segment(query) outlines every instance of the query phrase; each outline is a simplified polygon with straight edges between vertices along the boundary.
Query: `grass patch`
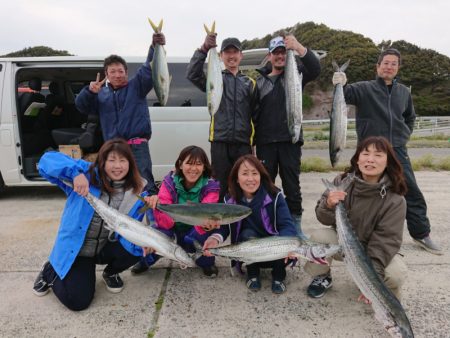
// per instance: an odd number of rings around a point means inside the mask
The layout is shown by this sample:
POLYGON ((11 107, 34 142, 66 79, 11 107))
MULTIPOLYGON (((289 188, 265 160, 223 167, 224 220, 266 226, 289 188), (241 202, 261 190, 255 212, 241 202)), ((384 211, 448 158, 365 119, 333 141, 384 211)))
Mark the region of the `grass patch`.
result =
POLYGON ((450 170, 450 156, 437 158, 430 154, 426 154, 419 158, 413 159, 411 163, 412 163, 413 170, 417 171, 420 170, 433 170, 437 171, 441 170, 448 171, 450 170))
POLYGON ((305 173, 308 172, 321 172, 340 171, 344 171, 345 167, 349 164, 340 164, 340 163, 334 168, 331 166, 330 161, 319 157, 310 157, 308 158, 302 159, 301 164, 301 172, 305 173))
MULTIPOLYGON (((330 163, 329 159, 325 159, 320 157, 311 157, 307 158, 303 158, 301 162, 301 173, 316 172, 326 172, 335 171, 342 172, 351 164, 344 162, 338 163, 336 167, 333 168, 330 163)), ((414 171, 426 170, 443 171, 450 171, 450 156, 442 157, 434 157, 430 153, 419 158, 412 159, 411 163, 414 171)))

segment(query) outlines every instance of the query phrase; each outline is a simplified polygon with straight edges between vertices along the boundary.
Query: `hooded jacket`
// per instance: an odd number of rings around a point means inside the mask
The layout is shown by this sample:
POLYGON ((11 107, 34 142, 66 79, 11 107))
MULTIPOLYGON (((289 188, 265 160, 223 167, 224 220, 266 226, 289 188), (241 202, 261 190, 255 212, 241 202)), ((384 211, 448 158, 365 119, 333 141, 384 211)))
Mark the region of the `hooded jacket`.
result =
MULTIPOLYGON (((211 142, 216 141, 230 143, 241 143, 253 145, 254 129, 252 118, 257 98, 255 81, 249 77, 239 72, 235 76, 227 70, 222 70, 223 84, 223 93, 221 102, 217 112, 211 118, 209 140, 211 142)), ((189 80, 202 91, 206 93, 206 76, 203 70, 207 54, 199 50, 196 50, 188 66, 186 75, 189 80)))
MULTIPOLYGON (((359 178, 355 178, 353 182, 346 191, 347 193, 344 203, 351 224, 360 242, 366 250, 367 254, 371 259, 375 269, 380 276, 384 278, 384 270, 394 256, 399 252, 402 242, 403 231, 406 214, 406 202, 404 197, 390 190, 391 183, 387 175, 384 175, 378 184, 370 184, 359 178)), ((315 210, 317 218, 322 224, 336 227, 335 209, 329 209, 326 203, 328 192, 326 190, 317 203, 315 210)), ((333 180, 336 185, 340 184, 343 176, 339 175, 333 180)))
POLYGON ((370 136, 382 136, 388 139, 394 147, 404 147, 408 141, 413 130, 415 118, 415 112, 410 91, 408 88, 394 79, 391 92, 383 79, 378 77, 374 80, 357 82, 353 84, 349 84, 344 87, 345 100, 347 104, 351 104, 356 106, 356 128, 358 140, 362 140, 370 136))
MULTIPOLYGON (((238 203, 231 197, 225 199, 226 203, 244 205, 250 207, 252 210, 252 215, 258 215, 255 219, 259 220, 259 226, 270 236, 296 236, 296 228, 282 193, 278 192, 275 196, 269 194, 263 186, 260 186, 253 200, 249 203, 242 201, 238 203)), ((224 240, 231 234, 231 243, 237 243, 242 226, 246 219, 244 219, 228 226, 222 226, 219 233, 223 236, 224 240)))

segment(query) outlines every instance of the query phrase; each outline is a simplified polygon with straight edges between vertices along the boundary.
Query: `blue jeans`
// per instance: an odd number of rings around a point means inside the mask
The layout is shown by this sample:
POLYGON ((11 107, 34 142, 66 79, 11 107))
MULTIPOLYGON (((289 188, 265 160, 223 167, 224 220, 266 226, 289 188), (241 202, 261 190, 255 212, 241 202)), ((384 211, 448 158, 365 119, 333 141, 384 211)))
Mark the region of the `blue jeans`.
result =
POLYGON ((158 190, 155 184, 154 179, 152 172, 152 162, 151 160, 149 146, 147 142, 144 142, 140 144, 134 144, 130 145, 132 151, 139 171, 142 177, 147 180, 147 184, 145 189, 149 192, 150 195, 154 195, 157 194, 158 190))
POLYGON ((406 147, 393 147, 397 157, 402 166, 408 190, 405 196, 407 204, 407 209, 406 218, 408 230, 412 238, 422 239, 430 234, 430 223, 427 214, 427 206, 423 195, 417 184, 415 177, 407 151, 406 147))

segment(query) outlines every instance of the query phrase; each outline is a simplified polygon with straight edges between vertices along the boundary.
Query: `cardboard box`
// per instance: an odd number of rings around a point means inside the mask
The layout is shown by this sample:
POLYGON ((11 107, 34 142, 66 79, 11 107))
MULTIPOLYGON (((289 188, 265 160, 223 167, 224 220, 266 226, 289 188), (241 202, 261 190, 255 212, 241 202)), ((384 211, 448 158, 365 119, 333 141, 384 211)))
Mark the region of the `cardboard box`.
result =
POLYGON ((93 162, 92 163, 96 161, 98 154, 99 153, 87 153, 83 155, 83 159, 89 162, 93 162))
POLYGON ((63 153, 75 159, 81 159, 82 157, 82 153, 81 149, 79 145, 59 145, 59 152, 63 153))

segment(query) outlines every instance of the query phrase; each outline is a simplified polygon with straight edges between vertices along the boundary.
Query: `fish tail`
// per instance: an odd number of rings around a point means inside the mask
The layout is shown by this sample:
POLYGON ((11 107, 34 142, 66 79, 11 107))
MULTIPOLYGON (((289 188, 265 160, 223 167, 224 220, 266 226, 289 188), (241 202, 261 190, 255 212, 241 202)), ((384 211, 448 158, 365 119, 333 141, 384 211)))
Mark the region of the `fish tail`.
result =
POLYGON ((347 174, 347 176, 343 179, 339 185, 335 185, 334 183, 329 181, 325 179, 322 179, 322 181, 326 188, 331 191, 345 191, 350 185, 355 177, 354 174, 347 174))

